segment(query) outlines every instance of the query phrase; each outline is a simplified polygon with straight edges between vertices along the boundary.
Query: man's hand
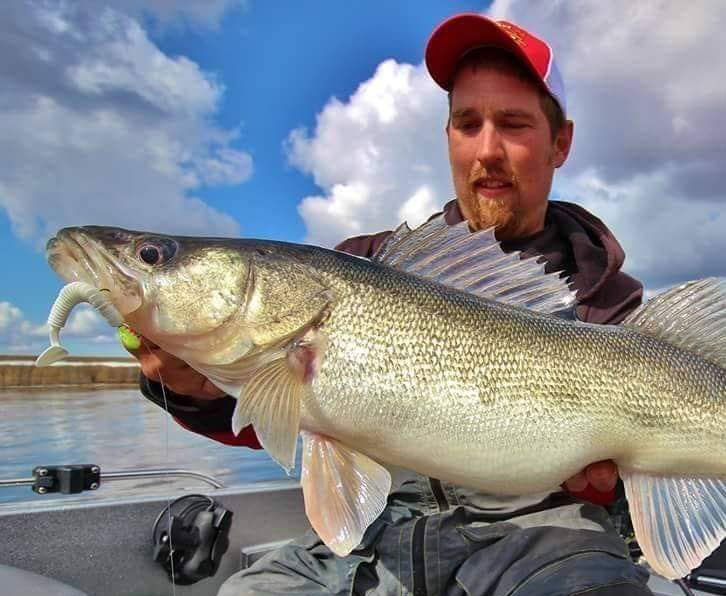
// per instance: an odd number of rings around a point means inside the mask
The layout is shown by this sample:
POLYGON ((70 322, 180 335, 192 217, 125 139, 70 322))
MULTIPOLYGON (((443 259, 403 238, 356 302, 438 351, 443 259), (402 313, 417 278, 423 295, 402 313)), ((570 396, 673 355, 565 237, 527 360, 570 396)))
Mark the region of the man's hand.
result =
POLYGON ((142 372, 149 379, 160 382, 176 393, 201 400, 211 400, 224 397, 225 393, 212 384, 208 379, 181 360, 161 349, 147 339, 142 337, 139 349, 131 349, 125 344, 127 351, 139 360, 142 372))
POLYGON ((617 484, 618 476, 618 472, 616 464, 611 460, 603 460, 589 465, 581 472, 567 480, 563 485, 566 490, 589 501, 595 502, 599 504, 605 504, 613 499, 612 492, 617 484), (601 493, 602 498, 598 498, 597 493, 601 493))

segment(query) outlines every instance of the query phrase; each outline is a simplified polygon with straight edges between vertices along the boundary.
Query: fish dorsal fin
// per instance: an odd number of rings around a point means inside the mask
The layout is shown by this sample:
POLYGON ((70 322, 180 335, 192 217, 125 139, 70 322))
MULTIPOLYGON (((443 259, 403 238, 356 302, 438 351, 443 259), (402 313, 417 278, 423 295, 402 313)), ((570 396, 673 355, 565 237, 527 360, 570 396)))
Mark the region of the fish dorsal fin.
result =
POLYGON ((726 482, 718 479, 687 477, 659 477, 620 468, 620 474, 623 481, 637 540, 647 561, 656 572, 670 579, 683 578, 697 567, 726 537, 726 482))
POLYGON ((346 556, 360 543, 367 528, 384 510, 391 485, 391 476, 387 469, 367 456, 348 447, 331 438, 315 433, 302 431, 303 448, 301 482, 303 490, 306 513, 313 527, 325 544, 338 556, 346 556))
POLYGON ((695 354, 726 369, 726 278, 707 278, 688 282, 656 296, 628 316, 622 325, 665 341, 677 347, 695 354))
POLYGON ((395 247, 400 240, 411 233, 412 231, 406 222, 404 222, 397 227, 389 236, 387 236, 374 255, 373 254, 372 261, 385 264, 392 247, 395 247))
POLYGON ((575 301, 575 294, 560 273, 545 274, 545 264, 537 258, 522 259, 519 252, 504 253, 495 237, 494 228, 473 232, 469 230, 467 221, 450 226, 441 214, 412 231, 404 224, 395 231, 372 257, 373 261, 483 297, 545 313, 553 313, 571 309, 575 301))

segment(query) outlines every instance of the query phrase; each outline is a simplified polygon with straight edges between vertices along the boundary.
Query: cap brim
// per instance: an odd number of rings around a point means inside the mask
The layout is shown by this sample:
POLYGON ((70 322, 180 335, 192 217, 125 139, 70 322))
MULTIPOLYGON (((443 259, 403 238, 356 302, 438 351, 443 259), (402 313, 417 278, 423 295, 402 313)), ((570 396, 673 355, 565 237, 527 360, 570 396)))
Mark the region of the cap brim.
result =
POLYGON ((541 81, 541 77, 526 55, 514 40, 493 21, 476 13, 465 13, 449 18, 436 28, 428 41, 425 53, 425 61, 429 72, 434 81, 446 91, 450 92, 457 63, 465 53, 478 47, 489 46, 497 47, 513 52, 541 81))

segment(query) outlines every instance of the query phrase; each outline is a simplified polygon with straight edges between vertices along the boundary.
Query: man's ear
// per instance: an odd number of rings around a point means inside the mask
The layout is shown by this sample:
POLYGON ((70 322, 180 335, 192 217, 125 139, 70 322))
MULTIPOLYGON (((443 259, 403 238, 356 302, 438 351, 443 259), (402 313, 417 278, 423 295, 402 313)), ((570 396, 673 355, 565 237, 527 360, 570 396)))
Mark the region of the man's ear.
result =
POLYGON ((567 120, 562 127, 556 136, 554 143, 553 163, 555 168, 561 167, 565 162, 569 154, 572 144, 574 129, 574 124, 572 120, 567 120))

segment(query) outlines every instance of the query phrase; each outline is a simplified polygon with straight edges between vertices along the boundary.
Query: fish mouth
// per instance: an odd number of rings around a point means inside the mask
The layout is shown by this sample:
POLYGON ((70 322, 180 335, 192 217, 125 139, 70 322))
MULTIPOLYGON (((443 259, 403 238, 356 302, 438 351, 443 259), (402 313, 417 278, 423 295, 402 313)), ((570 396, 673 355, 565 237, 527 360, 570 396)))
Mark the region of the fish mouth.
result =
POLYGON ((80 281, 88 283, 100 290, 108 291, 111 300, 123 316, 138 309, 142 303, 142 285, 139 280, 139 273, 126 266, 100 242, 93 238, 93 228, 75 227, 61 229, 57 235, 49 240, 46 246, 46 258, 52 269, 66 282, 80 281))

